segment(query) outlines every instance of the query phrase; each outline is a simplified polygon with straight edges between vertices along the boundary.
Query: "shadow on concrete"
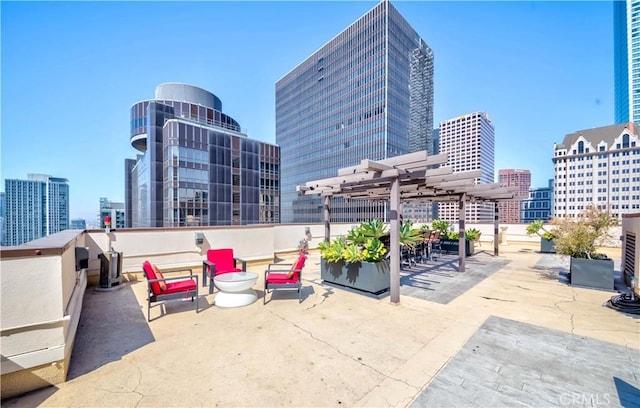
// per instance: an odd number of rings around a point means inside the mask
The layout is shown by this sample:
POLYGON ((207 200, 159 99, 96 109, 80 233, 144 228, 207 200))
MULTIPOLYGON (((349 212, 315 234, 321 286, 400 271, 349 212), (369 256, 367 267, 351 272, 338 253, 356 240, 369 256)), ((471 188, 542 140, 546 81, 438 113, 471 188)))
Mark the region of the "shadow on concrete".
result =
POLYGON ((55 393, 58 391, 58 387, 52 385, 47 387, 32 391, 23 395, 13 397, 1 400, 2 407, 35 407, 40 406, 55 393))
POLYGON ((619 378, 614 376, 613 378, 616 389, 620 403, 620 406, 626 408, 636 408, 640 407, 640 389, 619 378))
POLYGON ((304 303, 305 300, 310 296, 315 293, 314 288, 310 285, 303 285, 301 289, 301 293, 299 295, 297 290, 288 289, 284 289, 272 290, 266 295, 263 290, 255 290, 258 294, 258 298, 261 299, 265 296, 267 296, 266 300, 266 304, 269 304, 272 300, 276 301, 281 299, 284 300, 289 299, 289 300, 293 299, 297 300, 300 299, 300 303, 304 303))
POLYGON ((435 263, 423 264, 419 263, 400 271, 401 294, 408 296, 443 304, 447 304, 479 283, 506 265, 510 261, 487 255, 476 254, 466 259, 466 272, 458 272, 458 255, 442 255, 435 263))
POLYGON ((100 292, 89 286, 85 292, 82 311, 73 349, 67 381, 88 373, 110 362, 119 360, 125 355, 154 341, 155 340, 146 321, 145 311, 138 302, 129 284, 123 284, 127 286, 116 291, 100 292))

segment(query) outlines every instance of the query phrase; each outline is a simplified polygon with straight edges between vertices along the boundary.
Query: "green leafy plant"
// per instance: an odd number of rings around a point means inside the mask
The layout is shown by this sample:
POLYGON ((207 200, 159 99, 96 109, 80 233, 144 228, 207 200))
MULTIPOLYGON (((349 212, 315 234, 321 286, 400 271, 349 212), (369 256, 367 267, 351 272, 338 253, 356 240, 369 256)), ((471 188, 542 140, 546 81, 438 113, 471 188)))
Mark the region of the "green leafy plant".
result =
POLYGON ((431 225, 433 229, 434 230, 439 231, 441 232, 441 236, 446 236, 451 226, 451 225, 448 221, 436 219, 431 221, 431 225))
POLYGON ((400 246, 405 247, 411 249, 415 249, 418 242, 422 242, 424 238, 422 236, 419 228, 414 228, 412 221, 405 221, 401 223, 399 229, 399 236, 400 246))
POLYGON ((364 256, 363 251, 360 246, 354 243, 351 243, 347 245, 342 254, 342 259, 350 263, 355 263, 363 261, 364 256))
POLYGON ((367 238, 364 234, 363 229, 360 227, 356 227, 358 228, 354 228, 347 233, 346 239, 347 241, 356 245, 363 245, 367 238))
POLYGON ((465 239, 469 241, 477 241, 479 240, 481 235, 481 231, 477 229, 473 228, 470 228, 465 230, 465 239))
POLYGON ((382 221, 378 220, 371 220, 373 221, 364 222, 354 228, 348 232, 346 237, 338 237, 329 242, 321 242, 318 247, 323 258, 328 262, 335 262, 344 261, 349 263, 364 262, 379 262, 383 260, 385 255, 388 251, 380 239, 387 234, 386 227, 382 221))
POLYGON ((380 219, 375 219, 370 221, 362 223, 359 227, 363 235, 367 238, 379 239, 387 234, 386 226, 380 219))
POLYGON ((544 228, 544 221, 540 220, 536 220, 527 225, 526 231, 527 235, 531 235, 536 234, 545 239, 550 240, 555 239, 557 234, 555 230, 548 230, 544 228))
POLYGON ((459 232, 452 231, 448 231, 446 234, 446 240, 457 241, 459 240, 459 232))
POLYGON ((597 253, 597 248, 613 236, 609 233, 610 228, 618 225, 618 219, 606 211, 600 210, 593 206, 589 206, 578 218, 570 218, 554 219, 556 237, 554 241, 557 253, 577 258, 600 259, 606 256, 597 253))
POLYGON ((362 260, 369 262, 379 262, 383 260, 387 250, 383 244, 379 239, 373 239, 369 238, 365 243, 362 252, 362 260))
POLYGON ((345 239, 340 236, 330 241, 324 241, 320 243, 318 247, 320 251, 321 255, 326 261, 331 262, 337 262, 343 259, 343 254, 345 250, 347 245, 345 239))

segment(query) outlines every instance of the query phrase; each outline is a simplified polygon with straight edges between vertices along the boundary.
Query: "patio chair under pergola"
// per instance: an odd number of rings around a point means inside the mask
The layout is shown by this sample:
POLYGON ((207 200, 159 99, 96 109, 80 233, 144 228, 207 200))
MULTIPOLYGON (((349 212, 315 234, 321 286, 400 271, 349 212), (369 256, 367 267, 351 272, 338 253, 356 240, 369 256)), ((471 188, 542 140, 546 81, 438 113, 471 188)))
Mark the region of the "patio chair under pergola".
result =
POLYGON ((465 271, 465 213, 467 201, 480 202, 493 202, 495 206, 494 229, 494 254, 498 256, 498 218, 497 201, 512 200, 517 192, 517 187, 501 187, 498 183, 476 184, 476 179, 480 177, 480 171, 454 172, 450 166, 441 166, 448 161, 448 154, 442 154, 429 156, 426 150, 377 161, 363 159, 359 165, 340 169, 337 176, 308 182, 303 186, 298 186, 298 193, 306 195, 319 195, 324 197, 325 241, 330 239, 330 207, 332 197, 390 202, 390 236, 391 240, 390 257, 390 297, 392 303, 398 303, 400 290, 400 272, 399 218, 401 202, 459 202, 459 239, 460 244, 458 268, 461 273, 465 271))

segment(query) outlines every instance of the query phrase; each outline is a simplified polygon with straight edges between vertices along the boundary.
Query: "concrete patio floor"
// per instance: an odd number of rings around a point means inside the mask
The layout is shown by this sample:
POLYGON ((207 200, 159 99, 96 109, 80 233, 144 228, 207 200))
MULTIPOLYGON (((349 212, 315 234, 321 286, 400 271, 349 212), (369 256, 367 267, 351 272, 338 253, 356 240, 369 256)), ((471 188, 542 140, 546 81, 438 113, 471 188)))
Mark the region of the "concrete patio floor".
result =
MULTIPOLYGON (((152 309, 152 323, 146 323, 145 280, 129 282, 117 291, 101 292, 88 288, 67 382, 1 402, 4 407, 163 407, 202 406, 240 407, 291 406, 298 407, 353 406, 380 407, 399 406, 640 406, 640 319, 602 306, 615 293, 572 287, 559 280, 557 268, 539 268, 540 259, 551 256, 537 253, 535 245, 501 245, 499 258, 481 252, 468 259, 466 274, 482 274, 473 282, 453 271, 446 259, 423 266, 433 274, 421 275, 413 269, 404 271, 400 305, 392 305, 387 297, 378 300, 321 284, 319 254, 312 251, 303 272, 304 288, 302 303, 298 303, 297 294, 278 291, 262 305, 262 272, 266 265, 254 264, 247 269, 258 273, 258 302, 242 308, 222 309, 213 305, 215 296, 201 289, 199 313, 195 314, 191 301, 169 301, 162 317, 158 306, 152 309), (424 293, 448 290, 456 294, 431 298, 424 293), (495 263, 500 264, 488 273, 479 273, 495 263), (465 284, 446 284, 462 280, 465 284)), ((608 251, 619 265, 619 249, 608 251)))

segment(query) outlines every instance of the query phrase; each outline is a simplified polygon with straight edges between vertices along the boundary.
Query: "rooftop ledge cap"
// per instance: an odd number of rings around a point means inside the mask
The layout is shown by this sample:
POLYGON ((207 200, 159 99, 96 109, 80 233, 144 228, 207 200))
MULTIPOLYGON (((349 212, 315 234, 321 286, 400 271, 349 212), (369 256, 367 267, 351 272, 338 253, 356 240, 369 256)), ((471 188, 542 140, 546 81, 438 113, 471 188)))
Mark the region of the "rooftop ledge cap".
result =
POLYGON ((34 240, 18 246, 7 246, 1 247, 2 258, 14 258, 38 256, 55 256, 62 255, 70 246, 75 245, 75 239, 85 231, 81 229, 68 229, 45 237, 34 240))

